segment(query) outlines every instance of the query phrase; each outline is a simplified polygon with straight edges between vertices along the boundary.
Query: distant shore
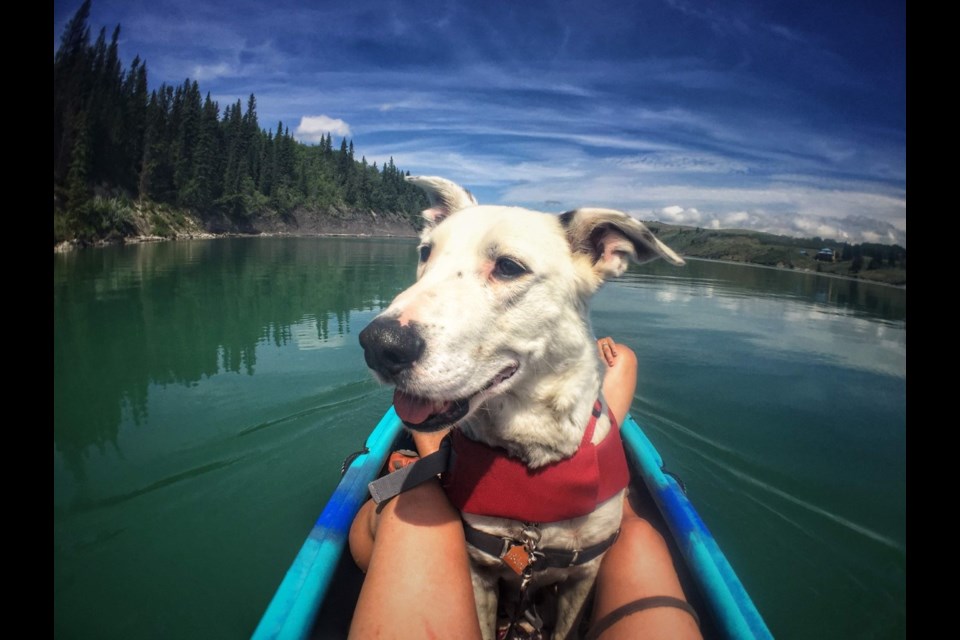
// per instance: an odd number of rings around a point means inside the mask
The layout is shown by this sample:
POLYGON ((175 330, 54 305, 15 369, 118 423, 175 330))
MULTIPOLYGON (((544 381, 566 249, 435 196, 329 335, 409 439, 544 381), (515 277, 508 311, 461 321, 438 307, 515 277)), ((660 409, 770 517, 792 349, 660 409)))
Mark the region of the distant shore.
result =
POLYGON ((191 234, 184 234, 173 236, 145 235, 130 236, 107 240, 98 240, 91 242, 85 242, 74 240, 61 242, 54 245, 53 253, 64 253, 86 248, 100 248, 118 245, 132 245, 176 241, 199 240, 210 240, 228 238, 290 237, 333 237, 356 238, 397 238, 416 239, 419 235, 413 230, 409 234, 379 233, 310 232, 290 232, 286 231, 268 232, 253 232, 249 233, 237 232, 212 233, 206 232, 191 234))
POLYGON ((237 221, 224 216, 216 216, 201 218, 187 211, 151 204, 128 209, 124 227, 126 233, 113 233, 103 238, 65 240, 54 244, 54 253, 60 253, 88 247, 101 247, 119 244, 137 244, 177 240, 211 239, 229 237, 268 237, 272 236, 311 237, 394 237, 415 238, 419 235, 410 217, 402 213, 347 210, 334 207, 324 211, 299 209, 286 216, 263 216, 237 221))
POLYGON ((812 273, 900 287, 906 287, 906 248, 873 243, 851 244, 820 238, 800 238, 776 235, 749 230, 727 229, 716 230, 688 227, 652 221, 645 223, 663 242, 685 257, 812 273), (828 259, 820 258, 823 251, 827 252, 828 259))
MULTIPOLYGON (((113 233, 104 238, 67 240, 54 244, 54 253, 62 253, 85 247, 100 247, 118 244, 138 244, 171 240, 189 240, 231 237, 377 237, 417 238, 419 233, 412 218, 405 213, 380 212, 330 208, 322 211, 300 208, 287 215, 267 215, 237 220, 222 215, 199 217, 190 212, 155 204, 138 204, 125 211, 124 233, 113 233)), ((899 250, 901 258, 892 262, 871 256, 861 257, 859 268, 855 268, 855 259, 840 259, 839 250, 833 260, 819 261, 814 257, 825 240, 793 238, 742 230, 703 230, 655 222, 646 222, 661 240, 686 258, 793 271, 906 288, 906 250, 900 247, 883 249, 899 250)))
POLYGON ((753 267, 780 271, 784 271, 821 276, 850 281, 855 281, 906 290, 906 283, 891 283, 854 276, 822 271, 819 272, 808 268, 791 268, 783 266, 768 265, 748 262, 700 257, 684 255, 684 260, 690 260, 711 262, 753 267))

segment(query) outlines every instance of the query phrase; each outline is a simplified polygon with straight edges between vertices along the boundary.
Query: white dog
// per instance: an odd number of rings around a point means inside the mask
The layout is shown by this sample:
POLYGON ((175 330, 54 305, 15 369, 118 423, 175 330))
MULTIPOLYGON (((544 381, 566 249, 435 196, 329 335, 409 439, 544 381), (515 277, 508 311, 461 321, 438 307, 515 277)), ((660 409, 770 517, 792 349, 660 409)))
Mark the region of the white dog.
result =
POLYGON ((559 583, 554 638, 564 638, 573 630, 596 574, 603 552, 614 542, 621 518, 626 467, 620 442, 598 400, 602 371, 588 317, 588 300, 606 278, 622 275, 631 260, 642 262, 661 257, 678 266, 684 262, 638 221, 619 211, 581 208, 558 216, 513 207, 479 206, 471 193, 444 178, 411 177, 429 196, 432 207, 422 213, 427 223, 421 238, 417 282, 402 293, 359 335, 367 363, 382 381, 395 384, 394 406, 407 428, 432 432, 456 423, 447 493, 463 513, 473 566, 473 583, 484 639, 494 639, 499 580, 507 579, 519 586, 521 598, 544 585, 559 583))

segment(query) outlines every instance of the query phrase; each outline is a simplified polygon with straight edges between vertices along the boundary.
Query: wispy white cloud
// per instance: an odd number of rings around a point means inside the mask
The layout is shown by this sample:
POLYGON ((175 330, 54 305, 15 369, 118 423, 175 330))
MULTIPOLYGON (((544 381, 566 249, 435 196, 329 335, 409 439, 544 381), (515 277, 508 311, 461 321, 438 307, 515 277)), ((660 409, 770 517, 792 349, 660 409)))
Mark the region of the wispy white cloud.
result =
MULTIPOLYGON (((549 134, 516 147, 508 159, 499 152, 467 152, 465 145, 408 140, 402 144, 374 147, 369 157, 390 157, 413 172, 444 175, 478 191, 486 202, 558 210, 591 205, 623 209, 648 218, 714 228, 747 228, 791 235, 816 235, 854 241, 874 241, 878 237, 905 245, 906 203, 904 190, 864 179, 835 177, 821 180, 802 174, 765 175, 749 163, 718 155, 660 149, 647 153, 597 158, 593 145, 574 144, 584 141, 581 136, 562 136, 566 146, 561 154, 549 134)), ((471 132, 482 140, 493 133, 478 134, 476 128, 471 132)))
POLYGON ((704 8, 695 3, 682 0, 666 0, 667 5, 685 15, 695 18, 704 22, 715 32, 722 35, 732 33, 743 36, 750 34, 751 30, 747 23, 733 11, 715 11, 711 8, 704 8))
POLYGON ((842 218, 830 216, 817 216, 792 212, 738 211, 702 213, 695 208, 685 208, 674 205, 652 211, 649 216, 640 216, 675 224, 716 229, 745 229, 797 237, 813 237, 830 238, 854 243, 867 242, 906 245, 906 232, 889 224, 875 219, 862 216, 849 216, 842 218))
POLYGON ((719 155, 705 154, 694 151, 686 152, 678 151, 659 151, 617 159, 616 163, 622 167, 638 173, 651 172, 685 172, 708 173, 745 173, 748 166, 743 162, 719 155))
POLYGON ((230 64, 223 62, 207 65, 196 65, 191 75, 192 79, 199 81, 205 81, 224 77, 228 77, 237 75, 236 69, 230 64))

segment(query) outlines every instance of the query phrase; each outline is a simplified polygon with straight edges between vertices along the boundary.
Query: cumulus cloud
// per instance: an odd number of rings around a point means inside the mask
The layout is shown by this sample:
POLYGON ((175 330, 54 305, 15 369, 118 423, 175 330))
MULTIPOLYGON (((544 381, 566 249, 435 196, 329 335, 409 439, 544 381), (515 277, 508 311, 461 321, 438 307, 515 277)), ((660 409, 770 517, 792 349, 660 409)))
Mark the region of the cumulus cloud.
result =
POLYGON ((341 137, 349 136, 351 133, 350 126, 344 120, 323 115, 315 116, 302 116, 301 120, 294 133, 299 140, 309 143, 318 143, 328 133, 334 136, 341 137))
POLYGON ((691 224, 699 224, 703 218, 702 214, 695 208, 686 208, 676 205, 672 205, 659 210, 657 217, 663 221, 682 225, 691 224))
POLYGON ((734 225, 747 222, 750 218, 750 213, 743 211, 737 211, 729 213, 725 216, 724 223, 728 225, 734 225))

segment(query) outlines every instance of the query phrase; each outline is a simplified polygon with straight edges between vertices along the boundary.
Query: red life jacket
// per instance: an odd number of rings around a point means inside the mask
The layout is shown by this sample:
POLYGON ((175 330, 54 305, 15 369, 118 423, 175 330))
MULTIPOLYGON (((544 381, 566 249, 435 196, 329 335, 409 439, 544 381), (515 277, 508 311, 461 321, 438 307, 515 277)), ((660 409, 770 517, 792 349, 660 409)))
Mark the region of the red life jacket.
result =
POLYGON ((594 511, 599 504, 612 497, 629 484, 629 472, 617 423, 612 413, 608 410, 612 430, 598 445, 591 442, 597 420, 604 406, 597 400, 579 448, 573 456, 533 470, 519 459, 510 456, 505 450, 468 439, 457 428, 451 432, 453 453, 451 468, 444 477, 444 488, 450 501, 464 513, 507 518, 527 522, 554 522, 586 515, 594 511))

